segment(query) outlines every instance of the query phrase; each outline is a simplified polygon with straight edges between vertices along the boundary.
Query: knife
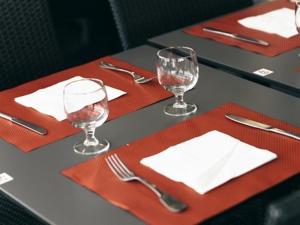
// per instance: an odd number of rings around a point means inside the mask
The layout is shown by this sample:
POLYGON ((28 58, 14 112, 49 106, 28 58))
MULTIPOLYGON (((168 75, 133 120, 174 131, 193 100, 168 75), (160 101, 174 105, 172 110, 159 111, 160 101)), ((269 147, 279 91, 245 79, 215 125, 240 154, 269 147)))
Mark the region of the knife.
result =
POLYGON ((9 115, 5 113, 0 112, 0 117, 10 121, 14 123, 30 130, 41 135, 45 135, 47 134, 47 130, 34 124, 23 120, 9 115))
POLYGON ((251 127, 256 128, 270 132, 271 132, 287 136, 295 139, 300 140, 300 135, 293 133, 277 128, 273 127, 270 125, 259 122, 245 118, 242 117, 229 114, 226 114, 225 117, 229 119, 238 123, 246 125, 251 127))
POLYGON ((258 39, 252 38, 247 36, 241 35, 234 33, 232 33, 220 30, 215 28, 209 27, 204 27, 203 30, 204 31, 225 36, 236 39, 238 40, 247 42, 259 45, 265 46, 269 46, 269 43, 265 41, 258 39))

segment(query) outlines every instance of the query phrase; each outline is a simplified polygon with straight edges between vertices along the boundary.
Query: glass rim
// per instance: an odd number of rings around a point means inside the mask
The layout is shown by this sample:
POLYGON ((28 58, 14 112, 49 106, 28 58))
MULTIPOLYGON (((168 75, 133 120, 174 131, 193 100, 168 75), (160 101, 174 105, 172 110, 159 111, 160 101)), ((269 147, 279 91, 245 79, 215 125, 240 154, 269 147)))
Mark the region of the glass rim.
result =
POLYGON ((196 52, 193 48, 186 46, 172 46, 168 47, 158 50, 156 54, 157 56, 158 57, 162 59, 166 59, 167 57, 161 55, 160 53, 167 50, 178 49, 185 49, 190 50, 192 54, 191 55, 181 56, 177 58, 180 59, 185 59, 191 57, 196 56, 196 52))
POLYGON ((68 92, 68 94, 75 95, 86 95, 90 94, 95 93, 100 90, 103 89, 105 92, 106 93, 105 87, 103 81, 99 79, 95 78, 83 78, 78 80, 72 81, 68 83, 64 86, 63 92, 66 93, 66 89, 69 85, 70 86, 75 83, 86 80, 93 81, 97 83, 98 82, 100 84, 98 88, 97 89, 92 91, 87 91, 89 90, 79 93, 78 92, 76 93, 68 92))

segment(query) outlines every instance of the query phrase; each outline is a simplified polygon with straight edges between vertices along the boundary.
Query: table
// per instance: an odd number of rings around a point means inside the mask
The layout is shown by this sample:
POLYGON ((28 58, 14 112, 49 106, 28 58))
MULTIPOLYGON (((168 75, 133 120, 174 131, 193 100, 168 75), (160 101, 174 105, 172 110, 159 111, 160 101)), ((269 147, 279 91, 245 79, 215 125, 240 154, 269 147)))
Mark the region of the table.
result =
MULTIPOLYGON (((124 211, 110 204, 88 190, 74 183, 60 174, 61 170, 88 159, 88 157, 78 155, 73 152, 72 146, 75 141, 83 137, 83 132, 26 154, 0 139, 0 172, 5 172, 12 176, 14 180, 0 186, 0 189, 50 224, 64 225, 121 224, 128 224, 132 225, 143 224, 143 222, 124 211)), ((224 103, 233 102, 292 124, 299 127, 300 103, 299 99, 273 89, 265 87, 255 83, 206 66, 201 64, 199 81, 196 87, 186 94, 186 100, 197 104, 199 109, 197 113, 200 114, 224 103)), ((101 127, 97 129, 96 135, 104 137, 111 141, 112 149, 180 122, 183 118, 175 118, 164 115, 162 110, 164 105, 175 100, 171 98, 106 123, 101 127), (129 133, 127 127, 131 128, 129 133)), ((147 46, 141 46, 115 55, 115 57, 125 60, 135 65, 154 71, 154 62, 157 49, 147 46)))
POLYGON ((235 47, 227 45, 211 40, 190 35, 183 32, 183 29, 178 30, 149 39, 149 43, 154 46, 162 48, 162 47, 175 46, 189 46, 196 50, 199 62, 225 70, 227 72, 273 88, 300 98, 300 73, 299 69, 300 65, 300 59, 299 55, 300 51, 298 48, 275 57, 268 57, 235 47), (263 77, 252 73, 263 68, 267 69, 274 72, 271 74, 263 77))

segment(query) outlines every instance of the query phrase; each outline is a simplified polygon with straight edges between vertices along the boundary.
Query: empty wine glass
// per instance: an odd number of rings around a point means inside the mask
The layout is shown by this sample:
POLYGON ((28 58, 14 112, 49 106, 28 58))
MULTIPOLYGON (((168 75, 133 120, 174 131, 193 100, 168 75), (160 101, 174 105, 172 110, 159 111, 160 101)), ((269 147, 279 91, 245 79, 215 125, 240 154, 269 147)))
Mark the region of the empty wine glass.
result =
POLYGON ((95 129, 106 121, 109 112, 108 107, 107 99, 107 95, 105 87, 101 80, 93 79, 81 79, 68 83, 64 88, 63 96, 64 102, 64 107, 67 118, 72 124, 74 126, 82 129, 85 131, 86 139, 82 142, 76 143, 74 146, 74 151, 79 154, 88 155, 98 154, 108 150, 109 146, 109 142, 104 139, 98 140, 95 136, 95 129))
POLYGON ((300 32, 300 0, 296 0, 295 3, 295 22, 296 28, 299 34, 300 32))
POLYGON ((177 47, 171 47, 163 49, 158 51, 156 64, 158 80, 160 84, 168 91, 172 92, 175 96, 175 103, 165 106, 164 110, 165 114, 173 116, 184 116, 189 115, 197 111, 197 105, 184 102, 183 97, 185 92, 191 89, 196 85, 198 78, 198 71, 199 71, 196 53, 192 48, 179 46, 177 47))

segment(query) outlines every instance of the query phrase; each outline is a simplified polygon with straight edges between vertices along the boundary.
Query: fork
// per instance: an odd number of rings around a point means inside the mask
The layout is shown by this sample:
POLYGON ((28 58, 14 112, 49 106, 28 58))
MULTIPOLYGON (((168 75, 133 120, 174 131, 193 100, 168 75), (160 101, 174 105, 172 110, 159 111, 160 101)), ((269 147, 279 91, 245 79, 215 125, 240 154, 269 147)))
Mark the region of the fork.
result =
POLYGON ((106 69, 113 70, 125 73, 131 75, 136 83, 143 84, 148 82, 156 78, 156 77, 147 78, 133 71, 128 70, 123 68, 118 67, 110 63, 109 63, 102 61, 101 61, 99 66, 102 68, 106 69))
POLYGON ((186 209, 187 205, 171 196, 168 194, 160 190, 153 184, 143 178, 136 175, 135 175, 133 171, 129 170, 129 169, 121 160, 116 153, 105 158, 105 160, 107 164, 112 171, 117 177, 119 179, 124 182, 136 180, 143 184, 155 193, 158 197, 160 201, 169 211, 177 213, 182 211, 186 209))

